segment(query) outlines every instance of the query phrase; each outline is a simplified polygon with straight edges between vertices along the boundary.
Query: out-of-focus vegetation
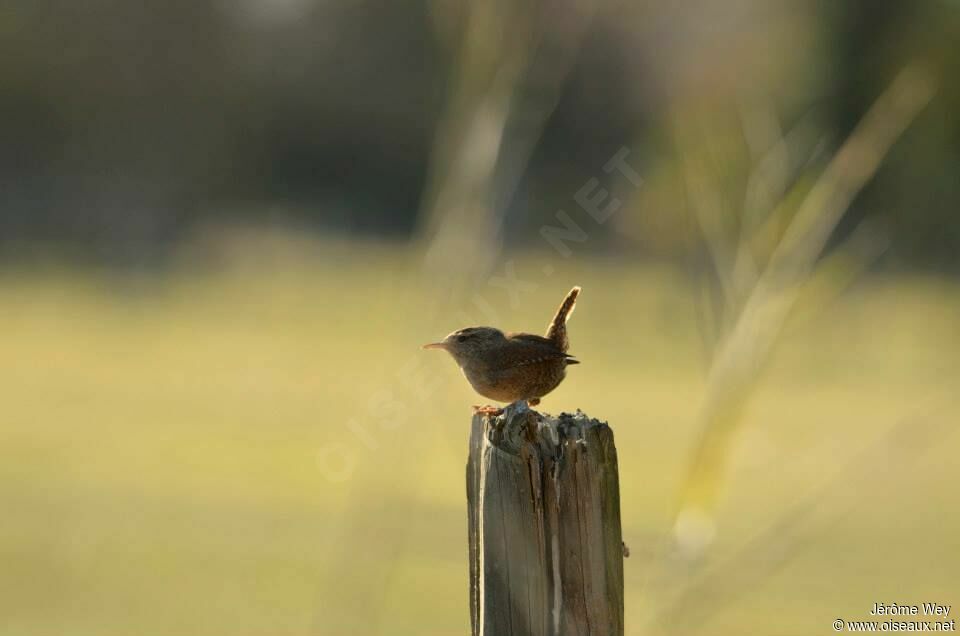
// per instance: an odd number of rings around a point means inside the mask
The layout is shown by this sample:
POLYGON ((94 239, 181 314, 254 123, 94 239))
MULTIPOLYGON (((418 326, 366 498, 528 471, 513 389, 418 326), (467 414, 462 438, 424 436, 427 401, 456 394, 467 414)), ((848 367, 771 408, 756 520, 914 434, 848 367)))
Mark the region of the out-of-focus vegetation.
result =
MULTIPOLYGON (((51 244, 110 263, 155 266, 196 224, 254 218, 343 232, 401 236, 436 231, 441 215, 476 224, 476 214, 458 214, 463 202, 493 203, 506 241, 524 242, 561 207, 570 207, 570 192, 623 145, 629 145, 652 186, 620 219, 596 234, 650 255, 677 257, 685 233, 682 180, 673 168, 693 138, 714 148, 725 165, 743 165, 746 148, 729 145, 730 127, 770 106, 785 130, 805 120, 828 157, 904 65, 920 62, 938 79, 938 96, 854 205, 841 236, 865 217, 882 219, 899 240, 884 257, 891 264, 953 267, 960 244, 958 172, 960 168, 959 10, 954 0, 849 2, 640 3, 417 0, 391 3, 300 0, 51 1, 9 0, 0 11, 0 137, 0 249, 14 259, 51 244), (474 177, 441 187, 438 180, 467 166, 474 177)), ((769 119, 750 117, 746 127, 762 131, 769 119)))
MULTIPOLYGON (((315 244, 286 239, 238 248, 221 272, 143 279, 48 271, 0 280, 3 403, 0 550, 0 633, 22 636, 41 634, 215 633, 220 634, 463 634, 467 613, 463 466, 470 404, 477 401, 450 361, 415 348, 437 335, 421 318, 431 289, 421 278, 417 253, 372 245, 315 244), (359 460, 347 481, 330 482, 322 453, 332 441, 341 441, 359 460), (372 402, 385 388, 396 395, 385 409, 372 402), (408 384, 410 359, 428 383, 408 384), (360 430, 377 437, 377 448, 367 448, 360 430)), ((516 261, 517 273, 540 285, 513 309, 504 290, 483 290, 507 327, 540 330, 561 293, 574 281, 585 285, 583 301, 571 323, 574 350, 584 362, 542 406, 551 412, 579 407, 614 424, 621 461, 624 533, 633 554, 626 562, 629 633, 825 633, 836 616, 862 617, 875 600, 954 599, 960 530, 954 486, 960 478, 956 385, 960 372, 960 286, 927 277, 865 278, 825 315, 793 321, 746 415, 726 498, 719 510, 717 542, 695 577, 687 578, 664 540, 696 431, 698 401, 704 388, 700 341, 683 272, 654 266, 562 265, 547 280, 538 272, 557 257, 542 252, 516 261), (891 442, 888 431, 908 423, 891 442)), ((459 324, 453 307, 439 314, 439 325, 459 324)))
POLYGON ((572 349, 583 362, 542 406, 548 411, 580 409, 613 425, 621 458, 628 634, 828 633, 835 618, 863 619, 875 602, 959 604, 960 514, 956 509, 960 368, 960 47, 960 8, 955 1, 656 3, 418 0, 403 3, 297 0, 9 1, 0 13, 0 634, 456 634, 468 626, 463 468, 472 393, 450 361, 417 348, 471 322, 538 332, 573 283, 586 290, 571 324, 572 349), (617 156, 631 171, 608 168, 617 156))

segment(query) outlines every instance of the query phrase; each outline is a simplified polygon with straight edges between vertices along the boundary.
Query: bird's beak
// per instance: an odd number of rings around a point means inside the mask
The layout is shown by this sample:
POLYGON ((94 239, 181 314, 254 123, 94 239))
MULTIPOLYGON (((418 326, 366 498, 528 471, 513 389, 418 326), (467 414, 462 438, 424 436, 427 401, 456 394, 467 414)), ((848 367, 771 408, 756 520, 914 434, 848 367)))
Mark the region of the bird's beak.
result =
POLYGON ((435 342, 433 343, 426 344, 422 346, 422 349, 446 349, 446 343, 442 342, 435 342))

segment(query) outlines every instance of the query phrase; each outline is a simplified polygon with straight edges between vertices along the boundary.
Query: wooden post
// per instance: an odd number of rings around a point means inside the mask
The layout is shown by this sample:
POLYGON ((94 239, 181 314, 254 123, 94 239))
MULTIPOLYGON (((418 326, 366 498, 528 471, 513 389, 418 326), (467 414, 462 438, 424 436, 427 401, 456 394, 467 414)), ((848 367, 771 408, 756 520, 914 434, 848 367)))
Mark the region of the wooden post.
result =
POLYGON ((498 418, 478 415, 473 418, 467 472, 471 623, 473 636, 613 636, 624 634, 623 558, 625 553, 621 531, 617 455, 610 426, 581 414, 563 414, 556 418, 531 411, 525 404, 510 405, 498 418))

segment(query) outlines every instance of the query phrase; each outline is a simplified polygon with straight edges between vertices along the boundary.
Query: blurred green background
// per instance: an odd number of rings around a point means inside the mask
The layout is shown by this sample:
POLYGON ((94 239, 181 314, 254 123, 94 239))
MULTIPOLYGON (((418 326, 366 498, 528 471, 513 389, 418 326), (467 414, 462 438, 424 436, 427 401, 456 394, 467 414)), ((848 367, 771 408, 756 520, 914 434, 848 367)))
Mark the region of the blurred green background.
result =
POLYGON ((552 413, 581 409, 613 426, 620 456, 628 634, 828 634, 835 619, 864 620, 875 602, 960 604, 960 436, 960 178, 960 4, 953 1, 668 3, 583 1, 402 2, 269 0, 68 3, 12 0, 0 8, 0 396, 0 634, 463 634, 469 630, 464 475, 471 405, 479 402, 448 357, 418 347, 468 323, 540 332, 571 285, 585 288, 570 326, 572 350, 583 362, 539 408, 552 413))

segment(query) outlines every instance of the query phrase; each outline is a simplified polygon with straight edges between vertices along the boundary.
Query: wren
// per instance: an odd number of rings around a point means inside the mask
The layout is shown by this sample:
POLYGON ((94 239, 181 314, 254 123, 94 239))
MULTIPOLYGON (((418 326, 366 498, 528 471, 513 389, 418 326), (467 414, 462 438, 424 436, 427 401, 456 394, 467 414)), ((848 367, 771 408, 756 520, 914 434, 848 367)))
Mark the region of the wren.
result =
MULTIPOLYGON (((568 353, 569 344, 566 323, 573 311, 581 288, 577 286, 572 288, 560 305, 544 336, 515 332, 505 333, 496 328, 483 326, 465 328, 452 332, 441 341, 424 345, 424 349, 442 349, 450 353, 475 391, 482 396, 496 401, 511 403, 524 400, 531 406, 538 404, 541 398, 557 387, 565 377, 567 366, 580 363, 568 353)), ((499 414, 501 410, 491 406, 475 407, 475 411, 487 414, 499 414)))

